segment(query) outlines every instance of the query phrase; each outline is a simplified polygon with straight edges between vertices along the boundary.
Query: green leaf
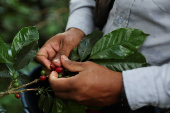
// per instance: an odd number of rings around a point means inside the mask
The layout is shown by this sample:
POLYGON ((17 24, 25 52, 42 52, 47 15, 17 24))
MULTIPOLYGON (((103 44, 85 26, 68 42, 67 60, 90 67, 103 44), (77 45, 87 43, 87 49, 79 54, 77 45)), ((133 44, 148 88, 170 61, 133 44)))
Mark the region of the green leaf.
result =
POLYGON ((18 79, 18 80, 22 82, 22 84, 26 84, 32 81, 30 77, 27 75, 23 74, 19 74, 18 79))
POLYGON ((9 77, 0 77, 0 85, 1 83, 0 88, 0 92, 3 92, 8 90, 9 85, 11 81, 11 78, 9 77))
POLYGON ((43 110, 44 104, 46 97, 43 93, 40 95, 40 96, 38 104, 40 110, 43 110))
POLYGON ((84 106, 77 103, 73 101, 68 101, 68 104, 67 102, 69 109, 69 113, 86 113, 85 108, 84 106))
POLYGON ((31 60, 36 56, 38 49, 38 42, 36 41, 34 41, 32 42, 26 46, 23 47, 21 51, 20 49, 20 52, 17 54, 14 65, 14 69, 17 70, 21 69, 28 65, 31 60))
POLYGON ((67 102, 68 101, 64 102, 64 108, 62 113, 71 113, 67 103, 67 102))
POLYGON ((98 64, 102 65, 114 71, 121 72, 125 70, 129 70, 137 68, 144 67, 147 65, 145 57, 140 53, 139 52, 135 52, 135 53, 131 55, 124 59, 114 59, 106 60, 108 59, 96 60, 91 61, 94 62, 98 64))
POLYGON ((8 49, 6 44, 5 43, 2 39, 1 37, 0 39, 0 63, 11 63, 11 59, 8 53, 8 49))
POLYGON ((93 32, 85 37, 80 43, 78 47, 79 57, 80 55, 80 61, 84 60, 91 52, 91 51, 93 47, 99 39, 101 39, 103 35, 103 32, 99 31, 93 31, 93 32))
POLYGON ((31 61, 30 62, 27 66, 20 70, 18 71, 21 72, 23 74, 28 75, 29 75, 29 74, 33 69, 37 67, 38 63, 37 63, 33 60, 31 61))
POLYGON ((48 95, 46 96, 43 108, 44 113, 51 113, 52 108, 53 106, 52 107, 53 103, 53 98, 50 94, 46 94, 48 95))
POLYGON ((10 72, 7 66, 5 65, 7 64, 1 63, 0 64, 0 77, 10 77, 10 72))
POLYGON ((93 48, 89 59, 122 59, 132 54, 136 51, 137 51, 144 41, 148 34, 143 33, 141 30, 130 28, 121 28, 116 30, 115 30, 110 33, 109 33, 102 38, 95 44, 93 48))
POLYGON ((34 26, 29 26, 31 27, 26 27, 20 30, 16 35, 13 40, 11 48, 13 59, 15 59, 16 55, 21 51, 19 50, 23 50, 23 47, 28 45, 32 42, 37 41, 39 38, 39 34, 37 28, 34 26))
POLYGON ((52 112, 50 113, 63 113, 63 109, 65 105, 64 106, 64 102, 60 99, 56 97, 55 97, 53 105, 52 112))
POLYGON ((73 49, 70 53, 69 58, 69 59, 73 61, 75 61, 79 59, 80 59, 78 52, 78 48, 73 49))

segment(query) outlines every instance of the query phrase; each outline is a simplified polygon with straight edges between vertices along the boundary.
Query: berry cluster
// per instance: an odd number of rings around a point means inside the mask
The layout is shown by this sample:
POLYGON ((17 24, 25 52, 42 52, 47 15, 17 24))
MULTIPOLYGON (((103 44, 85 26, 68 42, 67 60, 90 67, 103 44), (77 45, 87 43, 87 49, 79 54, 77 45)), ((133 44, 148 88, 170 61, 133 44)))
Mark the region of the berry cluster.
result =
POLYGON ((43 69, 41 72, 41 75, 39 79, 41 81, 45 81, 47 77, 46 76, 45 77, 46 73, 43 69))
MULTIPOLYGON (((18 78, 17 80, 18 76, 17 74, 14 74, 12 78, 13 80, 13 87, 15 88, 19 87, 18 78)), ((21 94, 17 93, 16 95, 15 93, 15 96, 18 100, 21 96, 21 94)))
MULTIPOLYGON (((56 71, 58 74, 59 79, 61 77, 62 77, 61 71, 62 72, 63 72, 63 68, 60 66, 56 67, 58 66, 55 66, 52 62, 50 65, 51 69, 56 71)), ((46 75, 45 77, 46 73, 43 69, 41 72, 41 75, 39 79, 41 81, 45 81, 47 77, 46 75)))
POLYGON ((56 71, 58 74, 59 79, 61 77, 62 77, 61 71, 62 72, 63 72, 63 68, 60 66, 56 67, 52 62, 50 65, 51 69, 56 71))
POLYGON ((15 88, 19 87, 19 86, 18 79, 17 81, 18 76, 19 75, 15 74, 13 76, 13 87, 15 88))

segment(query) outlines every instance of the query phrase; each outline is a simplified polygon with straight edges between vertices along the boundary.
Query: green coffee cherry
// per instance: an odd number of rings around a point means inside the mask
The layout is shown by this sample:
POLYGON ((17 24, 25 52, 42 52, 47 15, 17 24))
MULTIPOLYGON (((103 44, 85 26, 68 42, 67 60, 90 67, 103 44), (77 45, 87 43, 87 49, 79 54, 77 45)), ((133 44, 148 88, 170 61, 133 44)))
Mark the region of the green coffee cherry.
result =
POLYGON ((15 83, 17 83, 19 81, 16 79, 12 81, 15 83))
POLYGON ((63 76, 60 74, 58 74, 59 79, 61 77, 63 76))
POLYGON ((19 83, 14 83, 13 86, 15 88, 19 87, 19 83))
POLYGON ((43 69, 41 72, 41 75, 46 75, 46 73, 43 69))
POLYGON ((18 75, 16 74, 14 74, 13 77, 14 80, 18 78, 18 75))
POLYGON ((40 94, 43 92, 40 90, 37 92, 40 94))

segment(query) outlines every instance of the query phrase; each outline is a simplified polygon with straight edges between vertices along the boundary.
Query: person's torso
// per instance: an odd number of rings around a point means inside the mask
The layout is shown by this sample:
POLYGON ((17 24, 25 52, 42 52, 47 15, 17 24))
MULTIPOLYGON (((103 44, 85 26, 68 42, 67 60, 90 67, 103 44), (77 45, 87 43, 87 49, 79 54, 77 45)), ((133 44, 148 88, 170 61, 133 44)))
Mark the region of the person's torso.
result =
POLYGON ((161 65, 170 61, 170 1, 168 0, 115 0, 115 1, 114 5, 109 14, 109 16, 106 24, 103 29, 103 32, 106 34, 116 29, 121 28, 126 28, 124 27, 131 28, 135 28, 139 29, 148 34, 150 34, 146 39, 142 46, 139 50, 146 58, 147 62, 151 64, 152 65, 161 65))

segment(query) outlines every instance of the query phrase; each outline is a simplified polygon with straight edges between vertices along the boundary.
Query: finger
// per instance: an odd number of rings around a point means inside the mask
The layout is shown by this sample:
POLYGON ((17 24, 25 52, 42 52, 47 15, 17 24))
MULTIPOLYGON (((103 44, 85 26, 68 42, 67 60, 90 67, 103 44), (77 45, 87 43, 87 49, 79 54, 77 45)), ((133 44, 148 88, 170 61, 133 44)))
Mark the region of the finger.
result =
POLYGON ((70 96, 68 92, 55 92, 55 95, 60 98, 62 99, 69 100, 70 100, 70 96))
POLYGON ((49 70, 51 70, 50 66, 51 62, 47 59, 47 57, 41 55, 37 55, 35 60, 39 63, 43 65, 49 70))
POLYGON ((60 45, 60 49, 57 54, 55 58, 54 58, 52 62, 57 66, 61 66, 61 59, 60 61, 61 55, 64 55, 68 57, 70 53, 70 52, 72 49, 71 48, 67 46, 67 44, 63 45, 60 45))
POLYGON ((69 90, 73 89, 73 84, 72 86, 74 77, 64 78, 58 78, 58 76, 57 72, 54 71, 50 74, 49 78, 49 82, 53 90, 56 91, 62 92, 65 91, 71 91, 69 90))
POLYGON ((47 44, 43 47, 41 48, 45 50, 43 51, 46 51, 48 56, 47 57, 51 62, 56 55, 57 53, 58 52, 54 49, 56 48, 53 48, 52 44, 47 44))
POLYGON ((72 72, 80 72, 84 70, 85 68, 84 63, 80 62, 77 62, 69 60, 65 55, 62 55, 61 58, 61 60, 63 67, 67 69, 72 72))

